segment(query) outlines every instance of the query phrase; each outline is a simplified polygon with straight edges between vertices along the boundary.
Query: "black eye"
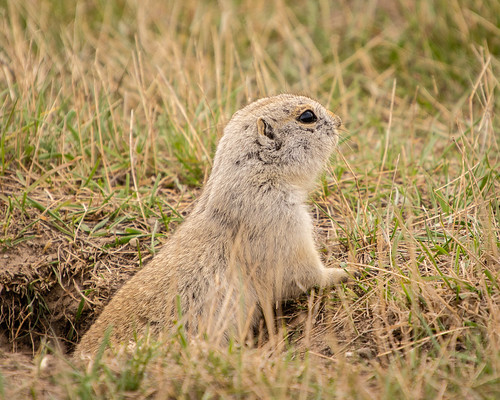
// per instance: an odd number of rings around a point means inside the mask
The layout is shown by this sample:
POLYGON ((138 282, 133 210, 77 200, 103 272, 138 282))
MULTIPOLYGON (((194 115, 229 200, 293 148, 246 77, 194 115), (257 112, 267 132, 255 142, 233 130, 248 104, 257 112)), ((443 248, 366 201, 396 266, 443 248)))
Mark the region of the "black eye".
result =
POLYGON ((317 121, 317 116, 310 110, 305 110, 297 119, 297 120, 303 123, 310 124, 308 123, 313 123, 317 121))

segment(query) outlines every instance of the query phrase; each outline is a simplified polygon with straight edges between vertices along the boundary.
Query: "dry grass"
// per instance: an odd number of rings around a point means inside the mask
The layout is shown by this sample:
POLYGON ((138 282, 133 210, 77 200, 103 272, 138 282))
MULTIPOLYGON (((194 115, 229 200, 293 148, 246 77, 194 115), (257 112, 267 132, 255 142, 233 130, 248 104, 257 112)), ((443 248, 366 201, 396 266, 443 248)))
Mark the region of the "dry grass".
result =
POLYGON ((499 149, 500 3, 493 1, 459 0, 443 3, 424 0, 310 2, 306 3, 250 1, 233 2, 87 1, 12 0, 0 2, 0 397, 18 398, 231 397, 264 398, 497 398, 500 394, 500 153, 499 149), (186 343, 182 333, 161 342, 142 343, 131 356, 105 357, 88 370, 72 365, 65 356, 117 288, 149 258, 188 212, 210 170, 215 143, 230 115, 250 100, 285 91, 314 96, 341 116, 346 126, 340 151, 310 199, 325 263, 357 266, 364 276, 356 285, 319 294, 313 292, 283 307, 278 337, 255 348, 233 346, 219 351, 205 343, 186 343))

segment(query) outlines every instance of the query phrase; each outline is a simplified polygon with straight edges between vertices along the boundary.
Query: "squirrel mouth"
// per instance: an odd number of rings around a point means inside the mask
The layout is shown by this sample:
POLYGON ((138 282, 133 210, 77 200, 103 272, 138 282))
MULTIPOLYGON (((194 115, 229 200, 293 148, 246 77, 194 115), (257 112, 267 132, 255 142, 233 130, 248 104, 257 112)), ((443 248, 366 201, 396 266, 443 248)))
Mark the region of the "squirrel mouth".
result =
POLYGON ((336 128, 332 128, 332 129, 327 131, 327 135, 331 137, 335 137, 334 138, 338 137, 338 130, 336 128))

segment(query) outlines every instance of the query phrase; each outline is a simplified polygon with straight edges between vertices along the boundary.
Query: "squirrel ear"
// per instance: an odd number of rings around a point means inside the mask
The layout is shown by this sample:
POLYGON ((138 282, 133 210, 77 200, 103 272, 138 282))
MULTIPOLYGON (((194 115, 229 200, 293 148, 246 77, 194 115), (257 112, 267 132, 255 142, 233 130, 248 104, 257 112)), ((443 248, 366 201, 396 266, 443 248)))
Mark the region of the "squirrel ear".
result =
POLYGON ((257 121, 257 130, 260 135, 263 135, 267 137, 272 140, 274 140, 275 139, 274 130, 272 126, 263 119, 263 118, 259 117, 257 121))

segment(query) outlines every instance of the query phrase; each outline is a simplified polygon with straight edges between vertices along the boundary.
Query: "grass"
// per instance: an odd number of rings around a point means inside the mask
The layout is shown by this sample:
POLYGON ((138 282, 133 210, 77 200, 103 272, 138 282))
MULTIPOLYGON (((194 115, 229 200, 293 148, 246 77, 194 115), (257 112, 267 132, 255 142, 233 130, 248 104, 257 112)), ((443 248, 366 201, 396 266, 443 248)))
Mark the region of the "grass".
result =
POLYGON ((188 398, 443 398, 492 399, 500 396, 500 152, 499 147, 500 3, 493 1, 457 0, 446 3, 421 0, 310 2, 179 2, 0 0, 0 398, 146 398, 157 396, 188 398), (211 348, 208 343, 187 343, 182 334, 157 342, 141 338, 133 354, 104 355, 89 370, 75 365, 65 356, 119 286, 154 255, 191 208, 209 172, 218 137, 232 113, 253 99, 283 92, 302 93, 314 97, 341 116, 345 126, 340 149, 310 198, 320 245, 326 263, 356 267, 364 275, 356 284, 322 293, 312 292, 285 305, 277 339, 253 348, 229 345, 227 349, 211 348))

